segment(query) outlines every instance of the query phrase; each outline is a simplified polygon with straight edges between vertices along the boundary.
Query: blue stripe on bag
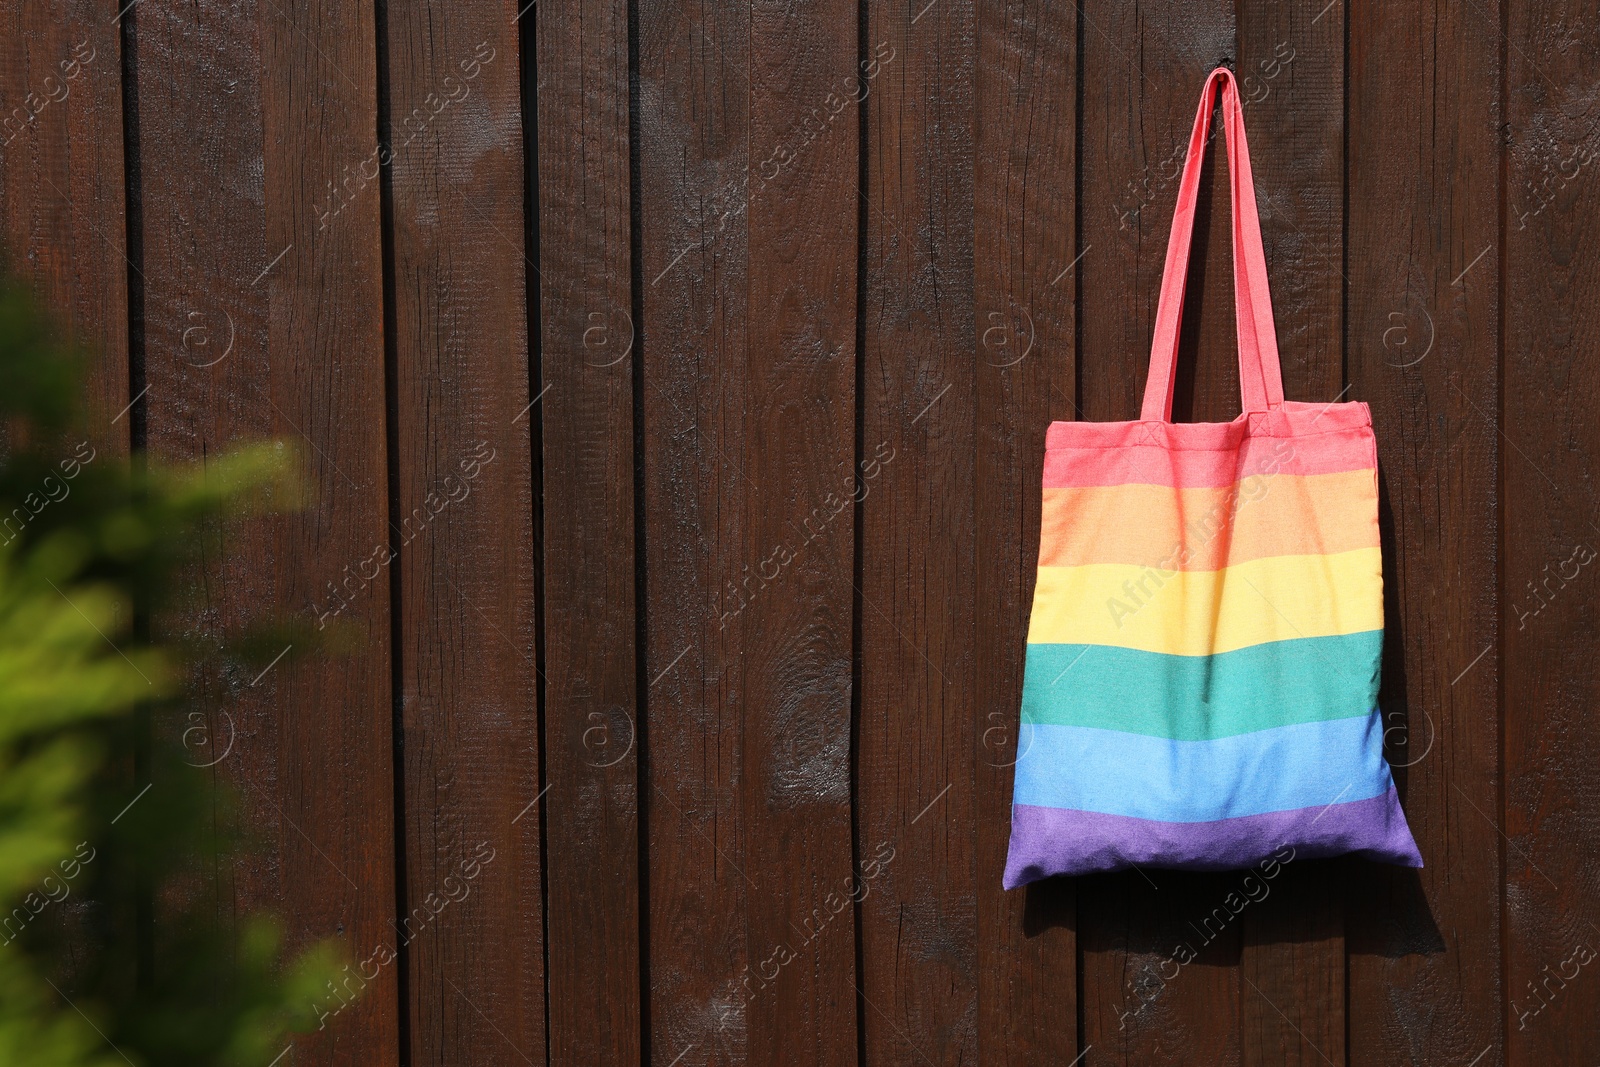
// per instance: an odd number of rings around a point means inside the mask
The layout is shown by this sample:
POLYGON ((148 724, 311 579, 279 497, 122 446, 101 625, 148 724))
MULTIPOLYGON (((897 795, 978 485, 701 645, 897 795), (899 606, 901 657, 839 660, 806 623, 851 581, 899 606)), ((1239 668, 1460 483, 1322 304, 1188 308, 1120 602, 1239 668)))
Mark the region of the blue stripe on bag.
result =
POLYGON ((1051 725, 1025 725, 1018 741, 1023 753, 1016 766, 1015 804, 1071 809, 1170 822, 1200 822, 1367 799, 1387 792, 1393 780, 1382 754, 1382 727, 1376 708, 1367 716, 1297 724, 1206 741, 1183 741, 1086 727, 1051 725))

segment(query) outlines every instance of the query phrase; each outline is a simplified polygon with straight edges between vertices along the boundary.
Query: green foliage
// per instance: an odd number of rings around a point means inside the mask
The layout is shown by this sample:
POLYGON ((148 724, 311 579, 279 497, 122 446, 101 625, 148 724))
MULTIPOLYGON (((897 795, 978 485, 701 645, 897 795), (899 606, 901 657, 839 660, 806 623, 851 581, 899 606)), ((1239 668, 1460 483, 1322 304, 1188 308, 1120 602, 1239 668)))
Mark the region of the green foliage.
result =
POLYGON ((165 468, 103 453, 90 443, 81 406, 83 360, 60 344, 19 283, 0 278, 0 532, 0 1067, 81 1067, 268 1064, 286 1047, 286 1030, 316 1024, 311 1011, 334 972, 331 953, 318 947, 285 964, 275 926, 263 916, 234 916, 225 874, 243 846, 228 832, 235 816, 212 771, 197 770, 180 743, 185 723, 208 720, 206 679, 258 670, 262 642, 240 633, 220 641, 208 626, 209 646, 152 637, 193 612, 176 593, 196 569, 197 546, 215 542, 228 525, 296 504, 287 449, 271 444, 248 448, 192 469, 165 468))

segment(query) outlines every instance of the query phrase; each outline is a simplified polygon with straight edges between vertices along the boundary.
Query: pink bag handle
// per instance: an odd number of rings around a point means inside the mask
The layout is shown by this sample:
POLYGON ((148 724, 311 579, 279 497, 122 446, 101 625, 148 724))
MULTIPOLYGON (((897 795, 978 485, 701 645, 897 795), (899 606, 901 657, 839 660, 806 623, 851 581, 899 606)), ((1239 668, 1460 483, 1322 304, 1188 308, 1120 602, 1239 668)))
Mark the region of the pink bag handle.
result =
POLYGON ((1151 359, 1141 416, 1142 421, 1170 421, 1181 316, 1204 147, 1217 90, 1220 85, 1229 167, 1238 353, 1243 411, 1262 412, 1282 404, 1284 397, 1266 267, 1239 94, 1232 71, 1220 66, 1209 75, 1202 93, 1179 190, 1156 319, 1151 359))

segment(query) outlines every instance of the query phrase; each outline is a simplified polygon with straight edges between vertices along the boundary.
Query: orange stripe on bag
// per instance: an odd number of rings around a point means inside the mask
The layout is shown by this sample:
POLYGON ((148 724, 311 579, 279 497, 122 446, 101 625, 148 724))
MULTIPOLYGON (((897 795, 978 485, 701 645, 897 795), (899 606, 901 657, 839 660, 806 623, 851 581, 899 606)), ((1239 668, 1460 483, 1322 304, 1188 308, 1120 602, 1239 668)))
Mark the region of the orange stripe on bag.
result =
POLYGON ((1039 566, 1071 566, 1100 563, 1138 564, 1163 570, 1210 571, 1265 557, 1338 553, 1379 545, 1375 478, 1371 469, 1323 475, 1258 474, 1224 488, 1173 489, 1136 483, 1117 486, 1044 489, 1039 566))

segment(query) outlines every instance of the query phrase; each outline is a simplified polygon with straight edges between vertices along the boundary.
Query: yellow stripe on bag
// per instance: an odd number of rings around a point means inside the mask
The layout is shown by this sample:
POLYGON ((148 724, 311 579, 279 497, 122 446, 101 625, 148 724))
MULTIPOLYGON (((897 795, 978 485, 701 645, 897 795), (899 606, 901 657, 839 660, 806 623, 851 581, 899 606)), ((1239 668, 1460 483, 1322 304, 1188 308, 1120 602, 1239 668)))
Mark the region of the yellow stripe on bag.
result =
POLYGON ((1028 642, 1032 644, 1100 644, 1174 655, 1209 655, 1276 641, 1357 633, 1383 627, 1381 549, 1373 547, 1326 555, 1280 556, 1254 560, 1215 571, 1174 571, 1127 564, 1095 564, 1073 567, 1039 567, 1028 642))

